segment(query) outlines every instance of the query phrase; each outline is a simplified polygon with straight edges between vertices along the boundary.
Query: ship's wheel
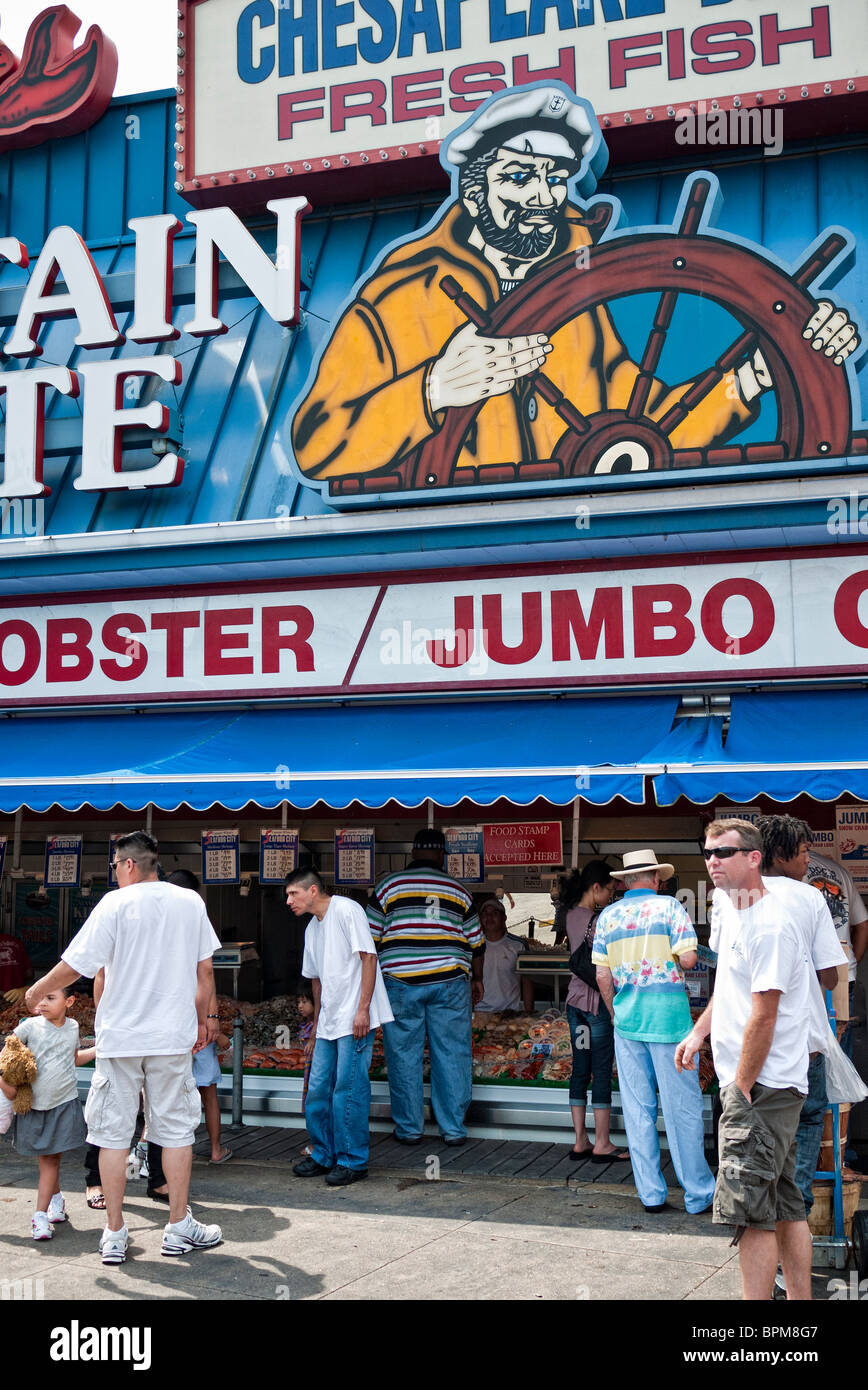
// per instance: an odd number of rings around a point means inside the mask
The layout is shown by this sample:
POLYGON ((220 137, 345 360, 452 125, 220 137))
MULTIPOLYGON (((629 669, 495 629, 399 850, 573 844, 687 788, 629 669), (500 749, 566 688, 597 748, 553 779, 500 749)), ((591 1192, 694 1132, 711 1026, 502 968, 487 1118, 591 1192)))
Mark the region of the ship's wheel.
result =
MULTIPOLYGON (((566 426, 551 460, 515 466, 514 478, 578 477, 604 473, 839 456, 867 450, 864 434, 851 439, 852 408, 847 373, 803 337, 803 329, 817 307, 807 290, 847 243, 834 232, 791 276, 750 248, 698 232, 712 184, 700 176, 690 183, 680 224, 670 233, 618 237, 591 247, 578 264, 574 253, 555 259, 486 313, 448 276, 440 286, 481 330, 492 337, 546 332, 550 337, 577 315, 624 296, 660 292, 652 326, 639 359, 639 372, 627 409, 585 416, 541 373, 533 379, 533 390, 554 407, 566 426), (750 358, 759 347, 771 372, 778 411, 777 438, 747 445, 674 450, 670 438, 674 430, 726 374, 750 358), (741 330, 726 350, 697 372, 677 403, 657 422, 647 412, 649 394, 678 299, 683 294, 712 299, 730 313, 741 330)), ((460 467, 458 461, 481 404, 451 408, 441 429, 398 466, 402 487, 423 490, 503 479, 504 468, 460 467)), ((364 490, 377 488, 378 476, 368 477, 364 490)), ((702 342, 693 355, 702 363, 702 342)))

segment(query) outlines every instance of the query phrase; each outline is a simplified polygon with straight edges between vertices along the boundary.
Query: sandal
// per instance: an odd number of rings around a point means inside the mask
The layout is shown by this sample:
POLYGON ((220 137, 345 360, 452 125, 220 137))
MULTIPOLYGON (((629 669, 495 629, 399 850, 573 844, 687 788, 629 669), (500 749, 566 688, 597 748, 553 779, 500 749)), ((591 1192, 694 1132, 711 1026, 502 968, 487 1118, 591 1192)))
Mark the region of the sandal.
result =
POLYGON ((229 1160, 232 1156, 232 1150, 228 1147, 224 1147, 219 1158, 212 1158, 208 1161, 213 1164, 222 1164, 229 1160))
POLYGON ((105 1197, 102 1191, 98 1189, 88 1189, 88 1194, 86 1198, 87 1207, 94 1210, 105 1210, 106 1206, 105 1197))
POLYGON ((604 1154, 592 1153, 591 1160, 592 1164, 600 1165, 615 1162, 630 1161, 629 1149, 617 1148, 610 1153, 604 1154))

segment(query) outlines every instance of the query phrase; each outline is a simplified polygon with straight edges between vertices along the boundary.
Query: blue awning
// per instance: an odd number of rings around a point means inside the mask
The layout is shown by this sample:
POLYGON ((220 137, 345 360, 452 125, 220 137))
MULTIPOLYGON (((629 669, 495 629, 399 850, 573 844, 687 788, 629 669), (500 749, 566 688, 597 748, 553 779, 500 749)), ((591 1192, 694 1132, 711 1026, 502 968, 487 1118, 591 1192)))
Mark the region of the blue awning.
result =
POLYGON ((721 718, 685 720, 651 752, 652 760, 665 764, 665 771, 654 778, 655 797, 659 805, 671 805, 681 794, 696 803, 708 803, 719 797, 735 804, 745 804, 762 794, 777 802, 789 802, 804 793, 819 801, 832 801, 847 793, 863 800, 868 799, 868 692, 861 690, 741 693, 732 697, 730 725, 724 746, 721 718))
POLYGON ((92 808, 105 811, 117 805, 138 811, 150 804, 165 811, 184 805, 200 811, 219 805, 235 811, 251 803, 271 810, 285 802, 304 810, 321 801, 336 810, 356 803, 375 808, 392 801, 414 808, 429 800, 446 807, 467 799, 485 807, 502 798, 523 806, 541 798, 566 806, 578 795, 591 804, 605 804, 618 795, 637 805, 644 801, 644 771, 659 770, 637 766, 672 727, 678 697, 663 695, 644 698, 532 699, 438 702, 383 706, 307 707, 215 712, 129 712, 8 718, 0 723, 0 811, 92 808))

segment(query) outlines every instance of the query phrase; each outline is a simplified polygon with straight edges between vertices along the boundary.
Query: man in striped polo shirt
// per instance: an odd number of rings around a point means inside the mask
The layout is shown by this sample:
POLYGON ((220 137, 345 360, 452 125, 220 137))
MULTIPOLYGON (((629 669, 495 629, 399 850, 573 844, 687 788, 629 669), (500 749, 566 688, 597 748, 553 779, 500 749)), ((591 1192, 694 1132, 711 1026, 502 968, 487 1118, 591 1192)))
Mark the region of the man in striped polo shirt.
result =
POLYGON ((482 1000, 484 939, 470 894, 444 871, 445 839, 441 831, 431 828, 419 831, 414 838, 411 861, 405 870, 387 875, 376 887, 368 902, 368 917, 395 1021, 384 1029, 384 1043, 396 1140, 410 1145, 421 1142, 424 1124, 423 1056, 426 1033, 429 1047, 432 1110, 447 1145, 466 1143, 465 1114, 471 1099, 471 1010, 482 1000))

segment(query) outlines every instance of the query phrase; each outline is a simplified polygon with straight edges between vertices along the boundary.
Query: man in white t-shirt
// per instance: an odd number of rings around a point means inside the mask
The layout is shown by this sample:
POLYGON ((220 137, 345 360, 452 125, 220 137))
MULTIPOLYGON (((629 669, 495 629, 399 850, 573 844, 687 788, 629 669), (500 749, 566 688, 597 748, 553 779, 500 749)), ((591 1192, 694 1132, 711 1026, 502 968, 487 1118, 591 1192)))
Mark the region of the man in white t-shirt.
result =
POLYGON ((847 966, 847 960, 823 894, 803 879, 808 864, 811 831, 805 822, 789 815, 759 816, 757 823, 763 842, 763 881, 768 890, 782 897, 791 912, 793 921, 802 932, 813 968, 811 976, 811 1036, 809 1044, 808 1094, 803 1106, 796 1138, 797 1145, 795 1179, 805 1200, 806 1212, 810 1213, 814 1201, 812 1186, 819 1157, 827 1099, 825 1068, 825 1054, 832 1038, 823 991, 834 989, 838 982, 840 966, 847 966))
POLYGON ((187 1205, 195 1130, 201 1115, 201 1102, 192 1073, 192 1053, 216 1037, 217 1019, 208 1016, 213 987, 212 954, 220 945, 199 894, 158 881, 156 840, 139 830, 116 840, 114 862, 119 888, 101 898, 52 971, 29 990, 25 1001, 31 1010, 47 992, 105 969, 105 983, 95 1018, 96 1068, 85 1110, 89 1143, 100 1147, 100 1180, 105 1197, 107 1224, 99 1243, 103 1264, 117 1264, 125 1261, 129 1238, 122 1213, 127 1161, 138 1113, 140 1092, 144 1091, 148 1136, 163 1147, 163 1167, 169 1190, 169 1220, 163 1232, 161 1254, 174 1256, 217 1244, 223 1237, 218 1225, 205 1226, 194 1220, 187 1205))
POLYGON ((736 1226, 744 1300, 771 1299, 779 1255, 790 1299, 810 1299, 811 1242, 802 1196, 795 1182, 796 1132, 807 1087, 811 968, 804 939, 782 899, 768 891, 761 876, 762 842, 759 830, 747 821, 713 821, 707 828, 704 853, 716 891, 713 900, 718 961, 713 999, 675 1053, 676 1069, 693 1069, 698 1049, 709 1033, 724 1106, 719 1131, 719 1165, 712 1220, 736 1226), (724 910, 722 895, 730 899, 724 910))
POLYGON ((293 1172, 300 1177, 324 1176, 329 1186, 345 1186, 366 1177, 369 1149, 370 1080, 369 1071, 376 1028, 394 1020, 365 910, 352 899, 327 893, 321 876, 314 869, 299 869, 286 876, 286 904, 296 915, 313 914, 305 930, 302 975, 313 983, 314 1011, 312 1033, 307 1048, 313 1052, 304 1119, 312 1141, 312 1154, 294 1165, 293 1172))
POLYGON ((477 1007, 478 1011, 533 1011, 533 984, 529 977, 518 978, 517 959, 526 949, 524 941, 506 931, 506 910, 499 898, 493 897, 485 901, 479 910, 479 919, 486 942, 483 970, 484 995, 477 1007))

